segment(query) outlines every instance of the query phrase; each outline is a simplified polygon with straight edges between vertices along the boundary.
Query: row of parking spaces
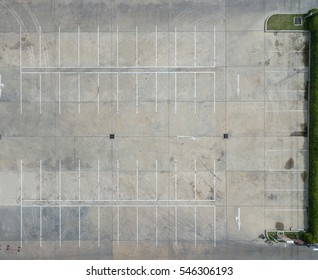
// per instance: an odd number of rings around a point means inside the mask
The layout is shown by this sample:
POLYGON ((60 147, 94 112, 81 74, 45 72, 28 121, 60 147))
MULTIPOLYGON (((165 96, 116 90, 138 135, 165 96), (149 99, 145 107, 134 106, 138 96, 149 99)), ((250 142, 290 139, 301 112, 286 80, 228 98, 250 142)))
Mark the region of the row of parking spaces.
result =
MULTIPOLYGON (((158 246, 162 242, 173 241, 177 246, 179 242, 187 241, 195 245, 205 242, 211 242, 216 246, 216 215, 214 206, 146 206, 129 206, 99 206, 95 207, 81 206, 72 207, 62 206, 55 207, 55 206, 22 207, 13 211, 16 215, 17 219, 14 220, 15 226, 15 231, 10 232, 10 236, 6 231, 7 227, 1 227, 2 237, 6 241, 20 240, 22 246, 30 242, 39 242, 40 248, 45 241, 57 242, 59 246, 63 246, 63 242, 70 241, 78 243, 79 248, 82 242, 89 241, 95 242, 98 247, 104 242, 115 242, 119 245, 122 241, 134 241, 138 247, 138 243, 143 241, 152 242, 158 246)), ((4 212, 10 212, 7 208, 4 212)))
MULTIPOLYGON (((139 114, 139 108, 144 103, 151 103, 153 106, 153 111, 158 112, 160 105, 165 102, 171 101, 174 105, 174 113, 176 114, 180 103, 190 103, 193 108, 193 112, 197 114, 197 107, 206 102, 212 102, 215 110, 216 91, 215 86, 215 72, 171 73, 144 73, 140 72, 136 73, 127 73, 105 74, 97 72, 93 73, 59 73, 52 74, 38 73, 34 74, 26 73, 22 75, 20 100, 21 110, 21 114, 23 111, 23 103, 28 102, 36 102, 39 106, 39 112, 42 113, 42 103, 53 101, 58 102, 59 113, 62 114, 64 103, 76 103, 78 113, 81 113, 81 105, 90 102, 96 104, 96 110, 98 114, 104 102, 113 102, 116 106, 116 112, 119 112, 123 103, 131 103, 135 108, 135 113, 139 114)), ((8 99, 14 100, 18 96, 12 97, 8 99)))
MULTIPOLYGON (((125 160, 123 164, 118 160, 112 170, 105 171, 104 162, 100 163, 100 161, 94 162, 96 170, 92 171, 86 171, 86 163, 79 160, 76 171, 68 171, 64 170, 66 162, 58 161, 56 171, 47 171, 47 162, 40 160, 36 167, 38 172, 32 172, 28 170, 28 166, 21 161, 20 174, 9 172, 0 173, 0 180, 4 185, 6 190, 9 183, 11 189, 15 190, 10 196, 14 195, 17 201, 19 196, 22 201, 46 201, 50 200, 55 201, 116 201, 120 200, 129 201, 179 201, 183 200, 188 201, 215 201, 215 189, 222 181, 216 168, 216 160, 211 165, 214 166, 210 169, 202 162, 195 160, 192 161, 192 170, 185 169, 186 166, 175 159, 170 170, 164 169, 160 161, 150 162, 140 161, 136 160, 134 166, 129 166, 129 169, 125 169, 125 160)), ((12 197, 8 197, 8 201, 12 201, 12 197)))
POLYGON ((13 42, 3 46, 0 53, 4 59, 1 62, 0 67, 108 67, 149 67, 176 66, 181 67, 194 66, 215 67, 216 53, 216 35, 215 28, 211 31, 197 31, 196 26, 193 26, 192 31, 178 31, 177 25, 172 32, 160 31, 156 26, 152 32, 140 32, 137 25, 134 32, 125 32, 121 31, 120 27, 116 27, 115 32, 101 32, 97 26, 96 32, 81 32, 80 27, 72 32, 64 32, 59 28, 57 33, 43 33, 40 28, 38 33, 0 33, 0 36, 3 42, 13 42))

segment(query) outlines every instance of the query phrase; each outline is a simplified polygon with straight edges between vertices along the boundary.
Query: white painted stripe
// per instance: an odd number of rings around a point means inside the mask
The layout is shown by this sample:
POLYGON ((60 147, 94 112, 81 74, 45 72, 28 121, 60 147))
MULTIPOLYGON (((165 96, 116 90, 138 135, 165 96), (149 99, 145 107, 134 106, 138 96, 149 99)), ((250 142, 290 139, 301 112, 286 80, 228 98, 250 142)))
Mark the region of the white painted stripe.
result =
POLYGON ((117 160, 117 200, 119 200, 120 188, 119 182, 120 184, 119 177, 119 160, 117 160))
POLYGON ((175 27, 175 66, 177 66, 177 27, 175 27))
POLYGON ((217 66, 216 65, 216 29, 214 25, 213 40, 214 44, 213 49, 214 60, 214 64, 213 67, 217 66))
POLYGON ((157 68, 158 65, 158 29, 156 25, 155 30, 155 64, 157 68))
POLYGON ((158 247, 158 205, 156 205, 156 247, 158 247))
POLYGON ((100 84, 100 74, 98 71, 97 76, 97 94, 98 92, 97 99, 97 103, 98 115, 100 112, 100 94, 99 90, 100 84))
POLYGON ((155 73, 155 111, 158 112, 158 73, 155 73))
POLYGON ((213 73, 213 99, 214 113, 215 115, 216 109, 216 104, 215 100, 216 96, 216 92, 214 91, 216 91, 216 87, 215 82, 216 81, 215 77, 215 73, 213 73))
POLYGON ((59 114, 61 114, 61 76, 59 72, 58 74, 58 100, 59 114))
POLYGON ((197 80, 197 73, 194 73, 194 112, 196 115, 197 109, 197 84, 196 86, 197 80))
POLYGON ((62 177, 61 162, 61 160, 59 160, 59 200, 62 200, 62 179, 61 181, 62 177))
POLYGON ((214 212, 213 210, 214 214, 214 221, 213 225, 214 231, 214 247, 216 247, 216 210, 215 206, 213 206, 214 212))
POLYGON ((42 247, 42 207, 41 205, 39 209, 40 213, 40 247, 42 247))
POLYGON ((81 164, 79 159, 78 166, 78 200, 81 200, 81 164))
POLYGON ((177 247, 178 241, 178 206, 175 206, 175 244, 177 247))
POLYGON ((77 36, 78 34, 77 43, 77 52, 78 58, 77 56, 78 60, 78 67, 80 67, 80 28, 78 25, 78 32, 77 36))
POLYGON ((101 66, 100 65, 100 39, 99 24, 97 27, 97 67, 101 66))
POLYGON ((195 205, 194 210, 194 233, 195 247, 197 246, 197 208, 195 205))
POLYGON ((138 247, 139 244, 139 208, 137 205, 136 210, 136 241, 138 247))
POLYGON ((21 159, 20 164, 20 247, 22 247, 23 235, 23 206, 22 208, 23 202, 23 162, 21 159))
POLYGON ((136 114, 138 114, 139 108, 138 108, 139 106, 139 102, 138 98, 139 100, 138 92, 139 88, 138 81, 138 74, 136 74, 135 77, 136 81, 135 79, 135 92, 136 98, 135 96, 136 100, 136 114))
POLYGON ((117 205, 117 243, 119 246, 119 242, 120 236, 119 227, 120 225, 119 224, 119 219, 120 221, 119 216, 120 213, 119 212, 119 207, 117 205))
POLYGON ((197 163, 195 159, 194 161, 194 190, 195 200, 197 200, 197 163))
POLYGON ((39 26, 39 66, 40 68, 42 64, 41 59, 42 61, 42 40, 41 36, 42 36, 41 26, 39 26))
POLYGON ((40 107, 40 114, 42 114, 42 76, 40 72, 39 77, 39 91, 40 107))
POLYGON ((21 36, 22 38, 21 32, 22 34, 21 25, 20 28, 20 32, 19 37, 20 37, 19 39, 20 45, 19 47, 20 57, 19 61, 20 59, 20 114, 24 113, 23 112, 23 92, 22 75, 22 40, 21 36))
POLYGON ((139 198, 139 163, 137 159, 136 161, 136 199, 138 202, 139 198))
POLYGON ((237 94, 239 97, 240 93, 240 76, 241 75, 237 74, 237 94))
POLYGON ((79 210, 78 217, 78 232, 79 230, 78 235, 78 246, 81 247, 81 208, 79 205, 78 210, 79 210))
POLYGON ((100 208, 98 205, 97 209, 98 213, 97 214, 98 218, 97 216, 98 228, 98 247, 100 247, 100 208))
POLYGON ((39 200, 42 200, 42 160, 40 160, 40 177, 39 192, 39 200))
POLYGON ((97 165, 97 200, 100 200, 100 161, 98 158, 97 165))
POLYGON ((156 196, 155 200, 158 200, 158 162, 156 159, 156 163, 155 178, 155 190, 156 196))
POLYGON ((118 113, 119 109, 119 75, 117 72, 116 77, 116 110, 118 113))
POLYGON ((135 57, 136 61, 136 65, 138 68, 138 26, 136 26, 136 35, 135 33, 136 39, 136 47, 135 45, 136 52, 135 57))
MULTIPOLYGON (((58 68, 55 69, 53 68, 49 70, 44 72, 42 71, 38 71, 38 69, 34 69, 34 71, 29 70, 25 70, 24 69, 23 74, 28 75, 26 74, 32 75, 41 73, 50 74, 56 74, 61 73, 64 75, 69 75, 81 73, 91 75, 100 73, 105 74, 113 74, 118 70, 123 69, 127 69, 130 67, 119 67, 117 68, 109 67, 109 69, 113 69, 116 71, 110 71, 103 68, 98 68, 100 69, 85 67, 86 68, 81 67, 83 68, 64 68, 66 70, 61 72, 60 70, 63 69, 63 68, 58 69, 58 68), (88 69, 87 72, 83 69, 88 69), (91 69, 93 70, 88 71, 91 69)), ((195 74, 193 73, 202 74, 213 74, 216 72, 214 71, 187 71, 183 69, 189 67, 187 66, 181 66, 183 67, 178 67, 176 68, 181 70, 179 71, 120 71, 121 74, 129 74, 133 75, 138 74, 156 74, 154 73, 163 74, 195 74)), ((146 68, 144 69, 149 69, 149 67, 140 67, 138 68, 134 67, 133 68, 139 69, 146 68)), ((304 90, 300 90, 298 91, 285 91, 288 92, 304 92, 304 90)), ((171 69, 171 68, 175 69, 175 67, 169 67, 168 65, 167 69, 171 69)), ((191 66, 190 67, 190 68, 197 69, 195 67, 191 66)), ((156 66, 151 67, 155 68, 156 66)), ((157 67, 160 68, 160 66, 157 67)), ((210 68, 212 67, 207 67, 210 68)), ((265 91, 268 92, 270 91, 265 91)))
POLYGON ((175 75, 175 109, 174 107, 175 111, 175 115, 177 112, 177 73, 173 74, 175 75))
POLYGON ((119 38, 118 31, 118 27, 117 25, 116 32, 116 64, 118 68, 119 65, 119 38))
POLYGON ((59 244, 60 248, 62 244, 62 219, 61 210, 61 206, 59 206, 59 244))
POLYGON ((175 177, 174 175, 175 179, 175 200, 178 200, 178 184, 177 179, 178 181, 177 172, 177 160, 175 160, 175 177))
POLYGON ((60 31, 60 27, 59 25, 58 32, 58 64, 60 68, 61 66, 61 40, 60 31))
POLYGON ((81 106, 81 90, 80 85, 81 75, 82 74, 78 73, 78 114, 80 114, 81 106))
POLYGON ((194 66, 197 66, 197 29, 195 25, 194 28, 194 66))

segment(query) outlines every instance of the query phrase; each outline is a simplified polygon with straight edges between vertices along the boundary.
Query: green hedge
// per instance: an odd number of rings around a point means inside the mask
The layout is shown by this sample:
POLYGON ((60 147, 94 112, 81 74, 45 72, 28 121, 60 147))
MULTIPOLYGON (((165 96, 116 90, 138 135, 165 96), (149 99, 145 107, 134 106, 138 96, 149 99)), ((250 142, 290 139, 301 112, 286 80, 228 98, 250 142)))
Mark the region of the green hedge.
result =
POLYGON ((308 211, 309 231, 306 235, 306 241, 310 243, 314 243, 318 242, 318 10, 315 9, 308 12, 308 14, 312 13, 312 15, 309 19, 309 28, 311 41, 310 42, 310 93, 309 108, 310 116, 309 133, 309 170, 308 193, 308 211))

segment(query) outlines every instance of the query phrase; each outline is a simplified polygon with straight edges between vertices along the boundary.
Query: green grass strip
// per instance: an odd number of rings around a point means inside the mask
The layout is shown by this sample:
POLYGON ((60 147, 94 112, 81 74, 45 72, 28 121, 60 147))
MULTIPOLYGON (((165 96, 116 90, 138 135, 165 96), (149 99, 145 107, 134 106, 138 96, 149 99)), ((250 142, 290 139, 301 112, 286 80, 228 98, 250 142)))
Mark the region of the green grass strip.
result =
POLYGON ((285 30, 289 31, 296 30, 308 30, 308 25, 309 19, 305 18, 306 14, 275 14, 270 17, 266 22, 268 31, 280 31, 285 30), (295 25, 294 22, 294 18, 297 17, 301 17, 302 19, 302 25, 295 25))

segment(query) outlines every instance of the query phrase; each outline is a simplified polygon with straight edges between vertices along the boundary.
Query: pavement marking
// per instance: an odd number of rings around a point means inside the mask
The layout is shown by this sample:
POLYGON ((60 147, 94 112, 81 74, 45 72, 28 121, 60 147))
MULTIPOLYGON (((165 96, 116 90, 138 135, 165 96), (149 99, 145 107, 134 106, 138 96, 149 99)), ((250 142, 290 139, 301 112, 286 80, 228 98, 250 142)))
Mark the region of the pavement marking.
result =
POLYGON ((155 65, 157 68, 158 64, 158 29, 156 25, 155 30, 155 65))
POLYGON ((39 26, 39 67, 41 67, 42 63, 41 64, 42 56, 41 52, 42 48, 42 40, 41 36, 42 34, 41 30, 41 26, 39 26))
POLYGON ((119 160, 117 160, 117 200, 119 200, 119 189, 120 191, 119 186, 120 188, 119 181, 119 160))
POLYGON ((196 47, 197 43, 197 29, 195 25, 194 27, 194 66, 197 66, 197 45, 196 47))
POLYGON ((40 213, 40 247, 42 247, 42 207, 41 205, 39 209, 40 213))
POLYGON ((59 72, 58 77, 58 100, 59 114, 61 114, 61 75, 59 72))
POLYGON ((116 28, 116 64, 118 68, 119 65, 119 44, 118 29, 118 25, 116 28))
POLYGON ((61 66, 61 46, 60 48, 61 44, 61 40, 60 31, 60 25, 58 28, 58 64, 60 68, 61 66))
POLYGON ((175 179, 175 200, 179 200, 178 199, 177 196, 178 198, 177 182, 177 178, 178 180, 177 175, 177 160, 175 160, 175 177, 174 175, 175 179))
POLYGON ((79 227, 78 231, 79 229, 78 238, 78 247, 81 247, 81 208, 79 205, 78 210, 79 210, 78 217, 78 229, 79 227))
POLYGON ((237 94, 239 97, 240 93, 240 74, 237 74, 237 94))
POLYGON ((40 104, 40 114, 42 114, 42 76, 43 75, 39 74, 39 90, 40 104))
POLYGON ((217 66, 216 65, 216 29, 214 25, 213 39, 214 45, 213 49, 214 59, 214 63, 213 67, 217 66))
POLYGON ((216 97, 216 93, 215 92, 216 90, 215 79, 216 81, 215 76, 215 71, 213 74, 213 81, 214 79, 213 84, 213 99, 214 113, 215 115, 216 107, 215 99, 216 97))
POLYGON ((40 179, 39 194, 40 192, 39 196, 39 200, 42 200, 42 160, 40 160, 40 179))
POLYGON ((237 224, 237 225, 240 232, 241 227, 240 212, 240 208, 238 208, 237 217, 236 215, 235 220, 237 224))
POLYGON ((175 244, 177 247, 178 241, 178 223, 177 225, 178 219, 178 206, 175 206, 175 244))
POLYGON ((22 247, 23 233, 23 206, 22 208, 23 202, 23 161, 21 158, 20 163, 20 247, 22 247))
POLYGON ((175 68, 177 65, 177 27, 175 27, 175 68))
POLYGON ((196 82, 197 84, 196 80, 197 82, 197 73, 194 73, 194 112, 196 115, 197 109, 197 87, 196 82))
POLYGON ((97 67, 101 66, 100 65, 100 37, 99 24, 97 27, 97 67))
MULTIPOLYGON (((181 70, 179 71, 127 71, 120 69, 138 69, 142 68, 149 69, 154 68, 157 66, 149 67, 137 67, 139 68, 133 67, 118 67, 96 68, 84 67, 78 68, 68 68, 70 67, 62 68, 64 67, 58 68, 47 68, 47 71, 40 71, 46 68, 42 67, 41 70, 35 67, 32 72, 29 67, 27 70, 23 70, 23 74, 37 74, 41 73, 50 74, 55 74, 59 73, 66 74, 76 74, 80 73, 87 74, 96 74, 100 73, 105 74, 113 74, 119 72, 122 74, 132 74, 130 75, 139 74, 156 74, 154 73, 163 74, 195 74, 193 73, 202 74, 215 74, 215 71, 184 71, 183 67, 176 67, 181 70)), ((163 68, 171 69, 175 69, 175 67, 166 66, 168 67, 162 67, 163 68)), ((286 91, 289 92, 304 92, 304 90, 300 90, 298 91, 286 91)), ((195 67, 189 66, 194 69, 202 67, 195 67)), ((156 67, 161 68, 161 66, 156 67)), ((206 67, 209 68, 211 67, 206 67)), ((268 92, 270 91, 265 91, 268 92)))
POLYGON ((135 47, 136 51, 135 57, 136 61, 135 63, 137 68, 138 66, 138 26, 136 26, 136 35, 135 33, 136 39, 136 43, 135 47))
POLYGON ((138 247, 139 244, 139 208, 137 205, 136 210, 136 241, 138 247))
POLYGON ((117 245, 119 245, 119 213, 120 215, 119 210, 119 206, 117 206, 117 245))
POLYGON ((98 186, 97 193, 97 199, 100 200, 100 161, 98 158, 97 165, 97 184, 98 182, 97 188, 98 186))
POLYGON ((100 247, 100 208, 98 205, 97 210, 97 214, 98 218, 97 216, 98 222, 97 220, 98 224, 98 247, 100 247))
POLYGON ((194 161, 194 190, 195 200, 197 200, 197 163, 195 159, 194 161))
POLYGON ((62 198, 62 181, 61 183, 62 179, 61 181, 62 176, 61 169, 61 160, 59 160, 59 200, 63 199, 62 198))
POLYGON ((194 233, 195 247, 197 246, 197 206, 194 206, 194 218, 195 216, 194 223, 194 231, 195 231, 194 233))
POLYGON ((98 73, 97 76, 97 91, 98 93, 97 97, 97 101, 98 113, 99 115, 100 109, 100 95, 99 91, 100 83, 100 73, 98 73))
POLYGON ((81 106, 81 94, 80 91, 81 93, 80 83, 80 79, 81 75, 82 74, 78 73, 78 114, 80 114, 81 106))
POLYGON ((19 48, 20 60, 19 58, 20 66, 20 114, 24 113, 23 112, 23 104, 22 106, 23 100, 23 92, 22 75, 22 40, 21 38, 22 34, 21 36, 22 29, 21 31, 21 27, 20 25, 19 41, 20 43, 19 48))
POLYGON ((61 247, 62 237, 62 233, 61 235, 62 229, 62 219, 61 210, 61 206, 59 206, 59 247, 61 247))
POLYGON ((158 112, 158 73, 155 73, 155 111, 158 112))
POLYGON ((214 225, 213 223, 214 231, 214 247, 216 247, 216 208, 217 207, 213 206, 214 212, 213 210, 214 214, 214 225))
POLYGON ((137 197, 136 199, 138 202, 139 198, 139 163, 137 159, 136 161, 136 197, 137 197))
POLYGON ((156 196, 155 200, 158 200, 158 162, 156 159, 156 163, 155 176, 155 188, 156 196))
POLYGON ((78 168, 78 200, 81 200, 81 164, 79 159, 78 165, 79 163, 78 168))
POLYGON ((119 75, 117 72, 116 77, 116 111, 119 112, 119 75))
POLYGON ((77 54, 78 58, 77 56, 78 63, 78 67, 80 67, 80 28, 78 25, 78 29, 77 36, 78 34, 77 39, 77 54))
POLYGON ((135 89, 136 105, 136 114, 138 114, 139 108, 138 109, 139 105, 138 102, 139 102, 138 98, 139 99, 138 93, 139 95, 138 89, 139 85, 138 87, 138 75, 136 72, 135 79, 135 89))
POLYGON ((174 110, 176 115, 177 111, 177 73, 174 73, 175 79, 174 78, 175 82, 175 91, 174 89, 175 93, 175 105, 174 108, 175 106, 174 110))
POLYGON ((156 247, 158 247, 158 205, 156 205, 156 247))
POLYGON ((214 174, 213 179, 213 184, 215 188, 216 185, 216 178, 215 174, 216 170, 216 162, 214 158, 213 165, 213 176, 214 174))

